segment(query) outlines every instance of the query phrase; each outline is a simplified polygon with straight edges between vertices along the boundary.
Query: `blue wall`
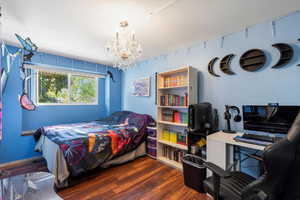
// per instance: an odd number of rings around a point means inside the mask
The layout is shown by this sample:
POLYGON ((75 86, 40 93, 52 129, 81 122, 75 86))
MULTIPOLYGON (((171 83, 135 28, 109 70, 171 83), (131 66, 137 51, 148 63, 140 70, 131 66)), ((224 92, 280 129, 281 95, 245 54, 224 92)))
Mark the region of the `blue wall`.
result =
MULTIPOLYGON (((20 136, 22 131, 27 130, 32 130, 43 126, 64 123, 80 122, 98 119, 105 117, 114 111, 121 110, 121 71, 102 65, 59 56, 42 53, 38 53, 33 57, 32 62, 36 63, 81 69, 95 72, 106 73, 106 70, 110 70, 114 75, 116 81, 112 82, 109 78, 99 80, 99 105, 75 106, 40 106, 34 111, 26 111, 21 108, 18 101, 18 97, 22 92, 22 80, 20 79, 19 68, 21 61, 18 56, 13 65, 5 92, 3 96, 3 139, 0 143, 0 164, 3 163, 38 156, 39 154, 34 151, 34 141, 32 136, 20 136), (107 87, 111 90, 109 92, 105 91, 107 87)), ((14 47, 9 47, 10 52, 14 52, 18 49, 14 47)), ((6 67, 6 63, 2 61, 2 66, 6 67)))
MULTIPOLYGON (((199 69, 199 102, 211 102, 214 107, 218 109, 220 121, 220 128, 225 128, 225 121, 223 120, 224 106, 225 104, 241 106, 247 104, 266 104, 269 102, 278 102, 283 105, 300 105, 300 92, 298 88, 300 84, 300 67, 295 66, 300 62, 300 42, 296 42, 300 35, 300 12, 296 12, 284 17, 275 20, 276 28, 275 35, 272 34, 272 25, 271 21, 248 28, 248 34, 247 38, 244 30, 224 37, 223 46, 221 37, 207 42, 205 47, 203 42, 184 49, 180 49, 172 53, 154 58, 138 64, 137 66, 123 73, 123 95, 122 103, 123 109, 137 112, 146 113, 156 116, 155 97, 155 72, 160 72, 188 65, 199 69), (239 57, 246 51, 253 48, 259 48, 264 50, 267 54, 268 61, 264 68, 256 72, 245 72, 239 65, 239 57), (217 56, 221 58, 233 52, 236 56, 232 61, 232 70, 237 74, 232 76, 226 75, 221 72, 219 68, 219 61, 215 65, 215 72, 222 77, 217 78, 210 75, 207 70, 207 66, 209 62, 213 57, 217 56), (278 60, 279 56, 279 52, 270 45, 278 42, 283 42, 292 44, 295 50, 295 57, 289 65, 281 69, 270 69, 278 60), (151 97, 136 97, 131 95, 132 91, 132 83, 137 78, 151 76, 151 97)), ((234 123, 233 128, 237 130, 243 130, 242 123, 234 123)))
MULTIPOLYGON (((172 53, 154 58, 140 63, 136 66, 123 73, 123 87, 122 103, 123 109, 150 114, 156 117, 155 96, 155 72, 160 72, 184 66, 193 66, 199 70, 199 102, 207 101, 212 103, 215 108, 223 115, 225 104, 236 105, 240 106, 246 104, 265 104, 269 102, 278 102, 282 104, 300 105, 300 92, 296 90, 300 82, 300 67, 295 66, 300 62, 300 42, 296 42, 300 36, 300 11, 276 20, 276 35, 272 37, 272 29, 271 22, 260 24, 249 28, 247 39, 244 31, 225 36, 223 46, 221 44, 221 38, 208 41, 205 48, 203 43, 181 49, 172 53), (239 57, 246 51, 253 48, 259 48, 263 50, 267 53, 268 61, 264 68, 256 72, 245 72, 239 65, 239 57), (222 77, 217 78, 210 75, 207 70, 207 65, 212 58, 217 56, 221 58, 233 52, 236 56, 232 61, 232 70, 237 74, 232 76, 223 74, 219 68, 219 60, 215 65, 215 72, 222 77), (275 48, 271 47, 272 43, 285 42, 290 44, 294 47, 295 53, 295 57, 290 64, 281 69, 270 69, 278 61, 279 53, 275 48), (132 91, 132 83, 137 78, 151 76, 151 97, 136 97, 131 95, 132 91)), ((235 124, 235 129, 242 130, 242 123, 235 124)), ((221 129, 225 125, 224 120, 220 120, 221 129)))

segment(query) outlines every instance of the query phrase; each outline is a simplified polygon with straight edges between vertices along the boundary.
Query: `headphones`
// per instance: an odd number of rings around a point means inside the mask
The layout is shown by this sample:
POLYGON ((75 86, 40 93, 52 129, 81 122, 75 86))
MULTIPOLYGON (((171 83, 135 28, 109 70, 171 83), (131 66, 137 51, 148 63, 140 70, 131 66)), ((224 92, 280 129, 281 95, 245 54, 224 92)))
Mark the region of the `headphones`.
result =
POLYGON ((242 119, 241 115, 240 114, 240 109, 236 106, 229 106, 227 105, 225 106, 226 110, 224 114, 224 116, 225 120, 229 120, 231 119, 231 115, 230 110, 235 110, 237 111, 237 115, 232 119, 236 122, 240 122, 242 119))

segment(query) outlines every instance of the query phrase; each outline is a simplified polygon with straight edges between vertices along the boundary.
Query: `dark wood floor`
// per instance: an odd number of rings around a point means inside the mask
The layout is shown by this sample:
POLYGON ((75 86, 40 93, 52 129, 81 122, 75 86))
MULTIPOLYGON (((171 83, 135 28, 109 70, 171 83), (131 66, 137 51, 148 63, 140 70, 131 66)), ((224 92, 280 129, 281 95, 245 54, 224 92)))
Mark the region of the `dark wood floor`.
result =
POLYGON ((128 200, 169 200, 167 199, 176 200, 209 200, 208 197, 184 186, 182 173, 178 170, 174 169, 148 157, 144 157, 123 165, 108 169, 98 175, 70 188, 65 189, 59 192, 60 196, 67 200, 128 200))
MULTIPOLYGON (((58 193, 64 200, 170 200, 212 200, 204 194, 201 194, 184 186, 182 172, 176 169, 170 167, 148 157, 143 157, 134 161, 118 166, 104 170, 98 171, 87 176, 84 181, 74 186, 59 191, 58 193)), ((45 171, 45 164, 41 162, 29 166, 25 166, 20 168, 10 169, 11 174, 18 174, 26 172, 41 171, 45 171)))

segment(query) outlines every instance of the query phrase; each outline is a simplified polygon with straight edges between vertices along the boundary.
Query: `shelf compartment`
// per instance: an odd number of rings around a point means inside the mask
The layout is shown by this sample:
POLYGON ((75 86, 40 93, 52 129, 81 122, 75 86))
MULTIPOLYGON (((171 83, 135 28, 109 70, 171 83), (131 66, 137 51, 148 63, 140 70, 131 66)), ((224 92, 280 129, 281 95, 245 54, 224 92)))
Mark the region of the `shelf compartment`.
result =
POLYGON ((162 90, 173 89, 177 89, 186 88, 189 86, 185 85, 179 85, 181 86, 176 86, 166 87, 158 88, 158 90, 162 90))
POLYGON ((184 145, 175 143, 162 140, 158 140, 158 143, 164 144, 175 148, 187 151, 188 149, 188 147, 184 145))
POLYGON ((253 49, 246 52, 241 56, 240 60, 240 64, 241 68, 247 71, 252 72, 256 71, 260 69, 265 65, 266 61, 266 56, 263 50, 257 49, 253 49))
POLYGON ((184 150, 188 150, 188 147, 184 145, 171 142, 166 141, 159 139, 158 141, 159 143, 167 145, 178 149, 184 150))
POLYGON ((182 168, 183 168, 181 163, 174 161, 162 156, 160 156, 156 159, 172 167, 174 167, 180 170, 182 170, 182 168))
POLYGON ((169 125, 171 125, 183 127, 187 127, 188 125, 189 124, 179 123, 164 121, 158 121, 157 123, 169 125))

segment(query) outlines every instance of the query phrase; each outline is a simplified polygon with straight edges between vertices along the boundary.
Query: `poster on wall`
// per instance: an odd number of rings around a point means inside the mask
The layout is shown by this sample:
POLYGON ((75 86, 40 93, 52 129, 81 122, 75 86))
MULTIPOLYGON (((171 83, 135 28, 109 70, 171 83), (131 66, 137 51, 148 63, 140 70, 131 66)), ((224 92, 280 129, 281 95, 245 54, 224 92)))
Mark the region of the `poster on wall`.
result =
POLYGON ((139 79, 134 81, 133 84, 133 94, 131 95, 136 96, 150 96, 150 77, 146 77, 146 78, 139 79))

